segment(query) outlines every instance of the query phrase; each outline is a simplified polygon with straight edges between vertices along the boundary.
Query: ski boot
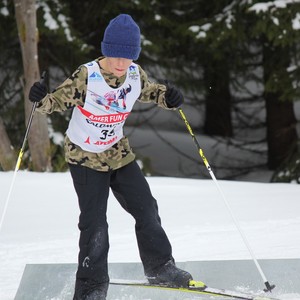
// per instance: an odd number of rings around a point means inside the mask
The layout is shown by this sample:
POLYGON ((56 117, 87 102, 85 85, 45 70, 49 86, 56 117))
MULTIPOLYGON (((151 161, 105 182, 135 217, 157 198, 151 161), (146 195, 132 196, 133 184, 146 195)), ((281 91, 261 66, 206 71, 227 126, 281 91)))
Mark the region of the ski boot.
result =
POLYGON ((106 300, 106 298, 109 282, 99 283, 91 279, 76 279, 75 288, 75 292, 73 300, 106 300))
POLYGON ((152 274, 150 275, 152 276, 146 275, 146 277, 150 284, 159 285, 165 285, 175 287, 187 287, 189 286, 189 282, 193 279, 190 273, 188 273, 188 272, 178 268, 173 260, 170 260, 165 264, 156 272, 152 274))

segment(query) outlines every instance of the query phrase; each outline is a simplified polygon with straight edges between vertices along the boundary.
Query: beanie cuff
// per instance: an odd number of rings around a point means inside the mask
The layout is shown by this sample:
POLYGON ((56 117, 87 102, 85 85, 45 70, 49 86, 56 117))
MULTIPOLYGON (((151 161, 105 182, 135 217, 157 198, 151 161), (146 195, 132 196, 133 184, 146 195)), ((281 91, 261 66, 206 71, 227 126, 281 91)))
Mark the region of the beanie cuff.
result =
POLYGON ((106 42, 101 42, 101 50, 103 55, 107 57, 116 57, 125 58, 133 60, 137 60, 141 51, 141 47, 137 47, 125 45, 112 44, 104 43, 106 42))

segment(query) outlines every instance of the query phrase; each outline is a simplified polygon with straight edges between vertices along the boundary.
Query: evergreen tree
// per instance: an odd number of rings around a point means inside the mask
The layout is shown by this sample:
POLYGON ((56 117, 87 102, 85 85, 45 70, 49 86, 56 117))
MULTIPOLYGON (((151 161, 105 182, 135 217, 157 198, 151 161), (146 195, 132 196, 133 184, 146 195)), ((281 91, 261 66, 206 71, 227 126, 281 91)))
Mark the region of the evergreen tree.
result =
POLYGON ((299 54, 295 50, 299 48, 300 26, 300 18, 299 14, 300 4, 298 1, 287 1, 282 5, 272 1, 268 1, 262 5, 261 1, 256 1, 249 9, 251 12, 256 14, 255 24, 251 33, 253 38, 257 40, 261 47, 262 51, 262 60, 264 72, 264 98, 266 102, 266 111, 267 115, 266 119, 267 131, 268 155, 268 165, 271 170, 275 170, 284 168, 288 165, 290 160, 294 160, 296 156, 300 157, 298 153, 298 138, 296 128, 296 119, 294 111, 294 103, 299 97, 299 78, 295 77, 299 72, 299 54))
MULTIPOLYGON (((279 1, 221 0, 213 0, 208 2, 203 0, 161 1, 140 0, 118 1, 93 0, 86 2, 63 0, 58 1, 40 0, 38 4, 37 16, 40 39, 39 44, 40 69, 48 69, 50 90, 55 87, 79 65, 101 55, 100 44, 107 22, 120 13, 130 13, 141 27, 143 49, 139 61, 154 80, 160 81, 166 77, 184 91, 185 104, 200 112, 204 117, 196 131, 204 130, 209 135, 219 136, 217 139, 234 147, 238 145, 242 151, 258 151, 261 156, 268 155, 268 167, 274 170, 292 160, 297 161, 297 135, 293 101, 299 99, 299 78, 300 74, 299 61, 299 1, 291 1, 281 2, 282 6, 278 7, 279 1), (256 145, 262 145, 263 139, 267 139, 268 151, 260 150, 256 145)), ((19 104, 22 98, 20 79, 22 74, 20 52, 12 5, 11 1, 2 1, 0 5, 0 47, 2 55, 0 59, 1 85, 0 95, 1 115, 12 145, 18 149, 25 131, 23 106, 19 104)), ((51 131, 64 133, 70 113, 52 115, 48 118, 51 131)), ((63 162, 61 145, 52 143, 52 160, 59 170, 66 167, 63 162), (54 156, 61 157, 57 161, 54 156)), ((230 174, 238 174, 238 168, 253 168, 257 163, 252 161, 238 162, 234 171, 232 161, 229 166, 225 161, 216 169, 231 168, 230 174)))
MULTIPOLYGON (((299 49, 299 1, 288 1, 284 4, 273 1, 239 1, 235 0, 222 7, 220 12, 194 31, 203 45, 209 49, 212 57, 219 58, 219 63, 213 64, 214 59, 208 59, 206 68, 217 70, 223 65, 224 83, 228 81, 225 70, 227 65, 230 72, 230 86, 231 96, 234 100, 235 123, 240 115, 247 115, 238 103, 262 98, 265 102, 264 108, 266 112, 266 134, 268 149, 268 167, 273 171, 283 164, 297 153, 297 142, 296 121, 293 102, 299 98, 299 55, 297 49, 299 49), (245 89, 245 83, 250 79, 263 87, 262 92, 253 95, 253 91, 245 89)), ((210 103, 212 111, 217 112, 217 99, 213 100, 215 107, 210 103)), ((207 132, 211 127, 212 122, 206 122, 207 132)), ((212 119, 221 118, 216 115, 212 119)), ((227 92, 222 92, 225 97, 227 92)))

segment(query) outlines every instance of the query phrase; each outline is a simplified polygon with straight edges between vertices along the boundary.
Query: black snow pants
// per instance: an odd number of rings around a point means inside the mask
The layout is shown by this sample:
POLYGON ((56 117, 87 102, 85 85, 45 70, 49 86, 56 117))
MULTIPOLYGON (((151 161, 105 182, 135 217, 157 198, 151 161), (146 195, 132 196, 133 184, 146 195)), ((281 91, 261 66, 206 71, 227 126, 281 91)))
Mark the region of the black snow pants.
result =
POLYGON ((90 279, 100 282, 105 282, 109 281, 107 261, 109 247, 108 230, 108 226, 106 217, 107 207, 107 202, 110 188, 120 204, 126 211, 132 215, 135 220, 135 231, 140 255, 144 268, 145 274, 151 276, 155 270, 172 258, 172 251, 170 243, 166 234, 162 227, 158 211, 157 203, 155 199, 152 195, 148 184, 137 163, 135 161, 119 169, 107 172, 101 172, 85 167, 69 164, 70 170, 72 176, 75 189, 78 196, 80 211, 79 222, 78 226, 80 230, 78 269, 76 274, 76 278, 81 279, 90 279))

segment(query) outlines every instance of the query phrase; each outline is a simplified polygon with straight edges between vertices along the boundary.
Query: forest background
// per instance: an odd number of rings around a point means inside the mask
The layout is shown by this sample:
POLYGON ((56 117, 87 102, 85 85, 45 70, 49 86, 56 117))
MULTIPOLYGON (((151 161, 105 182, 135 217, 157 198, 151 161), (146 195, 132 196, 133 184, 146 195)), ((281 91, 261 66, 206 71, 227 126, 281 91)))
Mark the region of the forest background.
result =
MULTIPOLYGON (((218 171, 217 176, 224 179, 234 179, 256 170, 269 170, 272 174, 270 181, 300 183, 299 119, 300 115, 300 0, 261 1, 249 0, 178 0, 166 1, 146 0, 110 1, 98 0, 82 1, 60 0, 1 0, 0 8, 0 171, 14 170, 24 136, 32 105, 28 100, 28 92, 32 84, 40 78, 40 71, 47 70, 48 76, 47 82, 50 91, 67 78, 80 65, 101 55, 100 45, 104 31, 109 21, 120 13, 129 13, 140 26, 142 35, 142 51, 138 62, 154 81, 169 80, 182 90, 185 97, 184 110, 188 112, 192 126, 197 136, 208 138, 211 147, 207 148, 212 167, 218 171)), ((68 168, 64 160, 62 138, 71 115, 69 111, 46 116, 35 114, 28 138, 28 146, 22 158, 21 169, 40 172, 49 171, 64 171, 68 168)), ((161 117, 154 105, 137 105, 128 122, 129 128, 147 128, 169 147, 169 151, 189 160, 199 171, 178 163, 178 172, 167 175, 198 178, 206 177, 201 159, 187 156, 185 152, 179 149, 179 144, 164 137, 162 129, 176 135, 188 135, 184 124, 176 114, 161 117)), ((153 160, 157 159, 157 154, 145 153, 146 145, 135 150, 146 175, 164 175, 161 171, 153 167, 153 160)), ((128 135, 134 135, 134 130, 129 130, 128 135)))

